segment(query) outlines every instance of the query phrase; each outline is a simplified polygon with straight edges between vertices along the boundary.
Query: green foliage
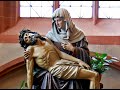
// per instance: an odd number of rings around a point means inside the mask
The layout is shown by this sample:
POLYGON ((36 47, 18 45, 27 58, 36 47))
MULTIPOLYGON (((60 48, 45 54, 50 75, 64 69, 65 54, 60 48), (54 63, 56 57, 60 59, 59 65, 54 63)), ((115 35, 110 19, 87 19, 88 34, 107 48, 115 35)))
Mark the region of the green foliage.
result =
POLYGON ((25 89, 26 87, 26 83, 24 79, 21 83, 20 88, 21 89, 25 89))
POLYGON ((106 63, 107 54, 106 53, 100 54, 96 52, 95 55, 95 57, 92 57, 92 59, 90 63, 91 63, 91 65, 92 69, 96 71, 101 74, 102 73, 109 69, 108 65, 110 64, 106 63))

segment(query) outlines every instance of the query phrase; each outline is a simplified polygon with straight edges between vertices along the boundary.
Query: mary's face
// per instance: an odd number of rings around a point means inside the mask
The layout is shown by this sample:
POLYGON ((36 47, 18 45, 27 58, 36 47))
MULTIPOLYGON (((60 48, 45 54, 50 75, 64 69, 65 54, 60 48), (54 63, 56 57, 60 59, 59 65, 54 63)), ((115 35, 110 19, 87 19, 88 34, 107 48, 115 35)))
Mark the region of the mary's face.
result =
POLYGON ((54 18, 56 25, 58 29, 64 29, 65 25, 65 23, 63 19, 64 18, 54 18))
POLYGON ((30 44, 32 45, 36 43, 37 39, 36 37, 35 39, 35 35, 32 33, 25 33, 23 38, 25 42, 25 43, 30 44))

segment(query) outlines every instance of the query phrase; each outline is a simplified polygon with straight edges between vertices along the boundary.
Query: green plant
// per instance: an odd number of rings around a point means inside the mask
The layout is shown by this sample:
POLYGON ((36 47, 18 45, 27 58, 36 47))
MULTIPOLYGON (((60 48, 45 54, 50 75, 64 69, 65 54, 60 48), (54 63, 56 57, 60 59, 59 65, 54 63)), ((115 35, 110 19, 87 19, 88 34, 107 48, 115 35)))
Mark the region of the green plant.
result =
POLYGON ((25 80, 24 80, 21 82, 20 89, 25 89, 27 87, 26 84, 25 80))
POLYGON ((101 74, 102 73, 106 71, 107 70, 109 70, 109 64, 111 61, 109 59, 109 63, 106 58, 107 58, 107 54, 106 53, 100 54, 96 52, 95 51, 95 55, 96 56, 92 57, 91 63, 90 61, 92 69, 96 71, 101 74))

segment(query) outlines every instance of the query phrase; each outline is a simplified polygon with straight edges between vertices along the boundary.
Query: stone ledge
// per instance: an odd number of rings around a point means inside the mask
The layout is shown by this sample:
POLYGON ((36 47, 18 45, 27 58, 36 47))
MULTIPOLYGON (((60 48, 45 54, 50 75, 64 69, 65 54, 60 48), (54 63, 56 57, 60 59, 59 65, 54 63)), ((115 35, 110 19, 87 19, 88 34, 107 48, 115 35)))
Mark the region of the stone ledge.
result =
MULTIPOLYGON (((88 40, 89 44, 93 44, 106 45, 120 45, 120 36, 86 36, 88 40)), ((0 43, 19 43, 19 39, 18 35, 0 35, 0 43)), ((44 36, 46 35, 41 35, 44 36)))
POLYGON ((20 58, 16 58, 16 59, 9 62, 1 66, 0 67, 0 77, 1 77, 11 71, 24 65, 25 65, 24 60, 24 58, 22 57, 18 57, 20 58))
POLYGON ((119 70, 120 70, 120 62, 115 62, 111 64, 110 65, 110 66, 119 70))

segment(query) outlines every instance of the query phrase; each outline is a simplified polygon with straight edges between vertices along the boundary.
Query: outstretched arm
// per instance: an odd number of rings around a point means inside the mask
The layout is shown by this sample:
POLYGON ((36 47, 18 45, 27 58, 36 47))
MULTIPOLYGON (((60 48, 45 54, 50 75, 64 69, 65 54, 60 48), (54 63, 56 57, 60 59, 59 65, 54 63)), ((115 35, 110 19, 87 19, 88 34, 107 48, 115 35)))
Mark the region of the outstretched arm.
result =
POLYGON ((56 48, 57 52, 58 52, 60 57, 64 59, 69 60, 74 62, 79 63, 80 66, 85 67, 88 69, 90 69, 90 66, 86 63, 79 59, 65 53, 61 51, 56 48))
POLYGON ((30 52, 30 56, 29 57, 26 61, 26 65, 27 73, 27 85, 28 89, 32 89, 33 79, 33 72, 34 62, 32 56, 33 52, 33 48, 29 47, 28 47, 26 51, 29 51, 30 52))

